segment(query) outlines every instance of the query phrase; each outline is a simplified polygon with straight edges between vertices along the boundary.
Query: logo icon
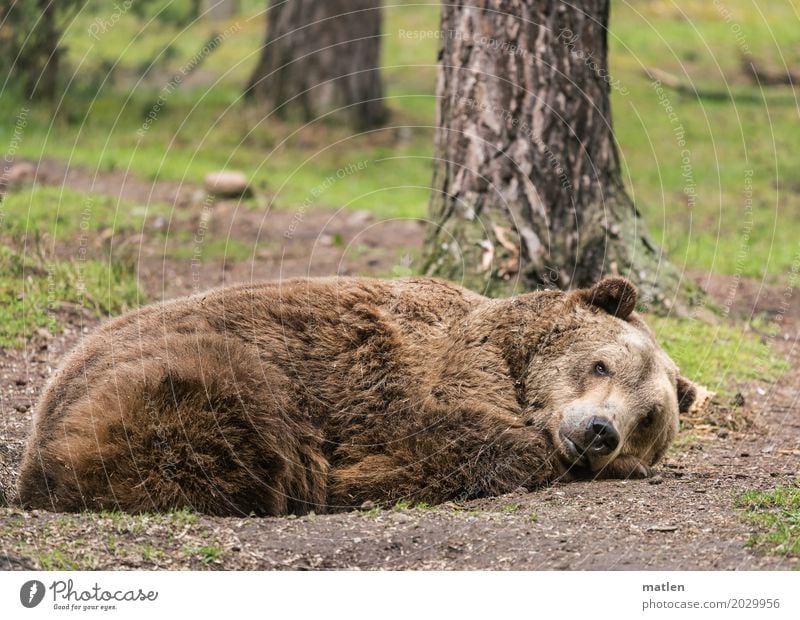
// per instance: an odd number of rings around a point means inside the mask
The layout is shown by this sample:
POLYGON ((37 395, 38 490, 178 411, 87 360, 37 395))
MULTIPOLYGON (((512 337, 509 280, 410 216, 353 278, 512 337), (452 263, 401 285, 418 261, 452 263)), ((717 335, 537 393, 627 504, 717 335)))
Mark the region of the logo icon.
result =
POLYGON ((30 580, 23 584, 20 590, 20 600, 23 606, 27 608, 33 608, 40 604, 44 597, 45 593, 45 586, 41 581, 35 580, 30 580))

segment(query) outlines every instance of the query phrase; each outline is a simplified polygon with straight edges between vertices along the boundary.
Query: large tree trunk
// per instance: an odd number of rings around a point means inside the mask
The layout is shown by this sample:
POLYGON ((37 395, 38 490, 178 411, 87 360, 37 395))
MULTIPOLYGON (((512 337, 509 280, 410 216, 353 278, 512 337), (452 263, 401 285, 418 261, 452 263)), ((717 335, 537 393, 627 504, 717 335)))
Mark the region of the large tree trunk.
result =
POLYGON ((639 286, 643 302, 654 308, 686 307, 688 295, 697 293, 649 240, 643 222, 625 190, 611 124, 609 95, 612 82, 607 69, 608 0, 587 0, 576 5, 553 0, 462 0, 443 5, 441 60, 438 79, 438 128, 431 208, 432 224, 427 244, 426 268, 428 273, 462 281, 468 286, 498 295, 531 288, 587 286, 605 274, 627 275, 639 286))
POLYGON ((305 119, 309 120, 335 109, 343 108, 353 125, 364 128, 380 125, 387 118, 383 98, 383 86, 380 75, 380 56, 382 11, 380 0, 273 0, 268 16, 267 36, 258 65, 251 78, 247 92, 282 116, 299 109, 305 119))

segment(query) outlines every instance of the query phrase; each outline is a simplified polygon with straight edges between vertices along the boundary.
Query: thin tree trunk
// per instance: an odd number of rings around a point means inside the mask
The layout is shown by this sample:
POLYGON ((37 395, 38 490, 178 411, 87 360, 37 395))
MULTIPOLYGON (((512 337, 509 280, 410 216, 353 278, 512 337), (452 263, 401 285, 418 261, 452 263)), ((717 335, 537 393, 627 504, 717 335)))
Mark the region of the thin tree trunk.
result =
POLYGON ((309 120, 334 109, 343 108, 353 125, 362 128, 378 126, 386 120, 386 110, 383 100, 383 86, 380 74, 380 58, 382 13, 380 0, 273 0, 268 16, 267 36, 258 65, 252 75, 246 93, 283 116, 299 109, 304 119, 309 120))
POLYGON ((438 78, 438 127, 431 208, 432 224, 426 248, 427 273, 463 281, 469 286, 499 295, 530 288, 587 286, 605 274, 623 274, 638 284, 644 304, 663 309, 700 293, 686 282, 649 239, 643 223, 623 185, 618 154, 612 131, 609 95, 613 82, 607 68, 608 0, 588 0, 575 4, 551 0, 463 0, 443 5, 441 61, 438 78))
POLYGON ((45 0, 40 0, 42 15, 40 26, 43 30, 41 39, 42 45, 37 51, 40 57, 39 65, 43 67, 39 81, 37 86, 32 79, 31 92, 36 88, 40 97, 47 99, 53 99, 57 92, 61 51, 59 47, 60 32, 56 23, 56 3, 45 0))

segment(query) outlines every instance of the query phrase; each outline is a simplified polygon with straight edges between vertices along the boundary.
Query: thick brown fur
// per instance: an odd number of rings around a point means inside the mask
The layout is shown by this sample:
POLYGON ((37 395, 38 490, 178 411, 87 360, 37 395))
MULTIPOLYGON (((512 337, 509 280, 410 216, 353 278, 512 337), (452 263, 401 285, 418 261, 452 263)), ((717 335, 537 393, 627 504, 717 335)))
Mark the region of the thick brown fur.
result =
POLYGON ((271 515, 345 509, 366 501, 391 503, 401 499, 430 503, 498 494, 575 475, 581 464, 593 475, 643 476, 664 451, 677 425, 678 384, 684 407, 690 390, 632 310, 636 291, 624 279, 608 279, 588 291, 534 293, 505 300, 490 300, 444 281, 420 278, 389 281, 339 278, 294 280, 229 288, 149 307, 112 320, 87 339, 65 360, 39 403, 22 468, 18 495, 25 506, 64 511, 115 509, 136 512, 189 508, 215 515, 271 515), (631 429, 614 462, 575 464, 565 452, 559 424, 569 404, 602 393, 599 399, 628 398, 619 415, 622 421, 660 402, 664 420, 646 434, 631 429), (642 334, 641 356, 655 360, 653 373, 604 383, 594 383, 573 368, 588 363, 587 352, 613 346, 630 329, 642 334), (657 381, 671 385, 672 396, 643 394, 657 381))

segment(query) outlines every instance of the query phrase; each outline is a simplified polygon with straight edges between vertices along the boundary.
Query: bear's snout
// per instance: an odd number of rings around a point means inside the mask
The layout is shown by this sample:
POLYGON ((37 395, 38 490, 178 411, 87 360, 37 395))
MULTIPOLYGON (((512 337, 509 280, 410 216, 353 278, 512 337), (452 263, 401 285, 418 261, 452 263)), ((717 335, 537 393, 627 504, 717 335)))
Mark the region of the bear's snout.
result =
POLYGON ((563 447, 568 459, 573 462, 593 469, 604 462, 618 450, 622 442, 621 433, 613 421, 615 416, 602 415, 611 408, 605 405, 599 412, 595 406, 590 406, 581 406, 572 407, 562 421, 560 432, 563 447))
POLYGON ((613 453, 618 447, 620 443, 620 435, 611 420, 606 417, 594 415, 571 432, 562 435, 568 450, 576 461, 586 465, 597 459, 605 457, 613 453))
POLYGON ((594 454, 605 456, 616 450, 620 442, 620 436, 613 424, 608 418, 601 416, 593 416, 588 422, 584 433, 585 445, 587 450, 594 454))

